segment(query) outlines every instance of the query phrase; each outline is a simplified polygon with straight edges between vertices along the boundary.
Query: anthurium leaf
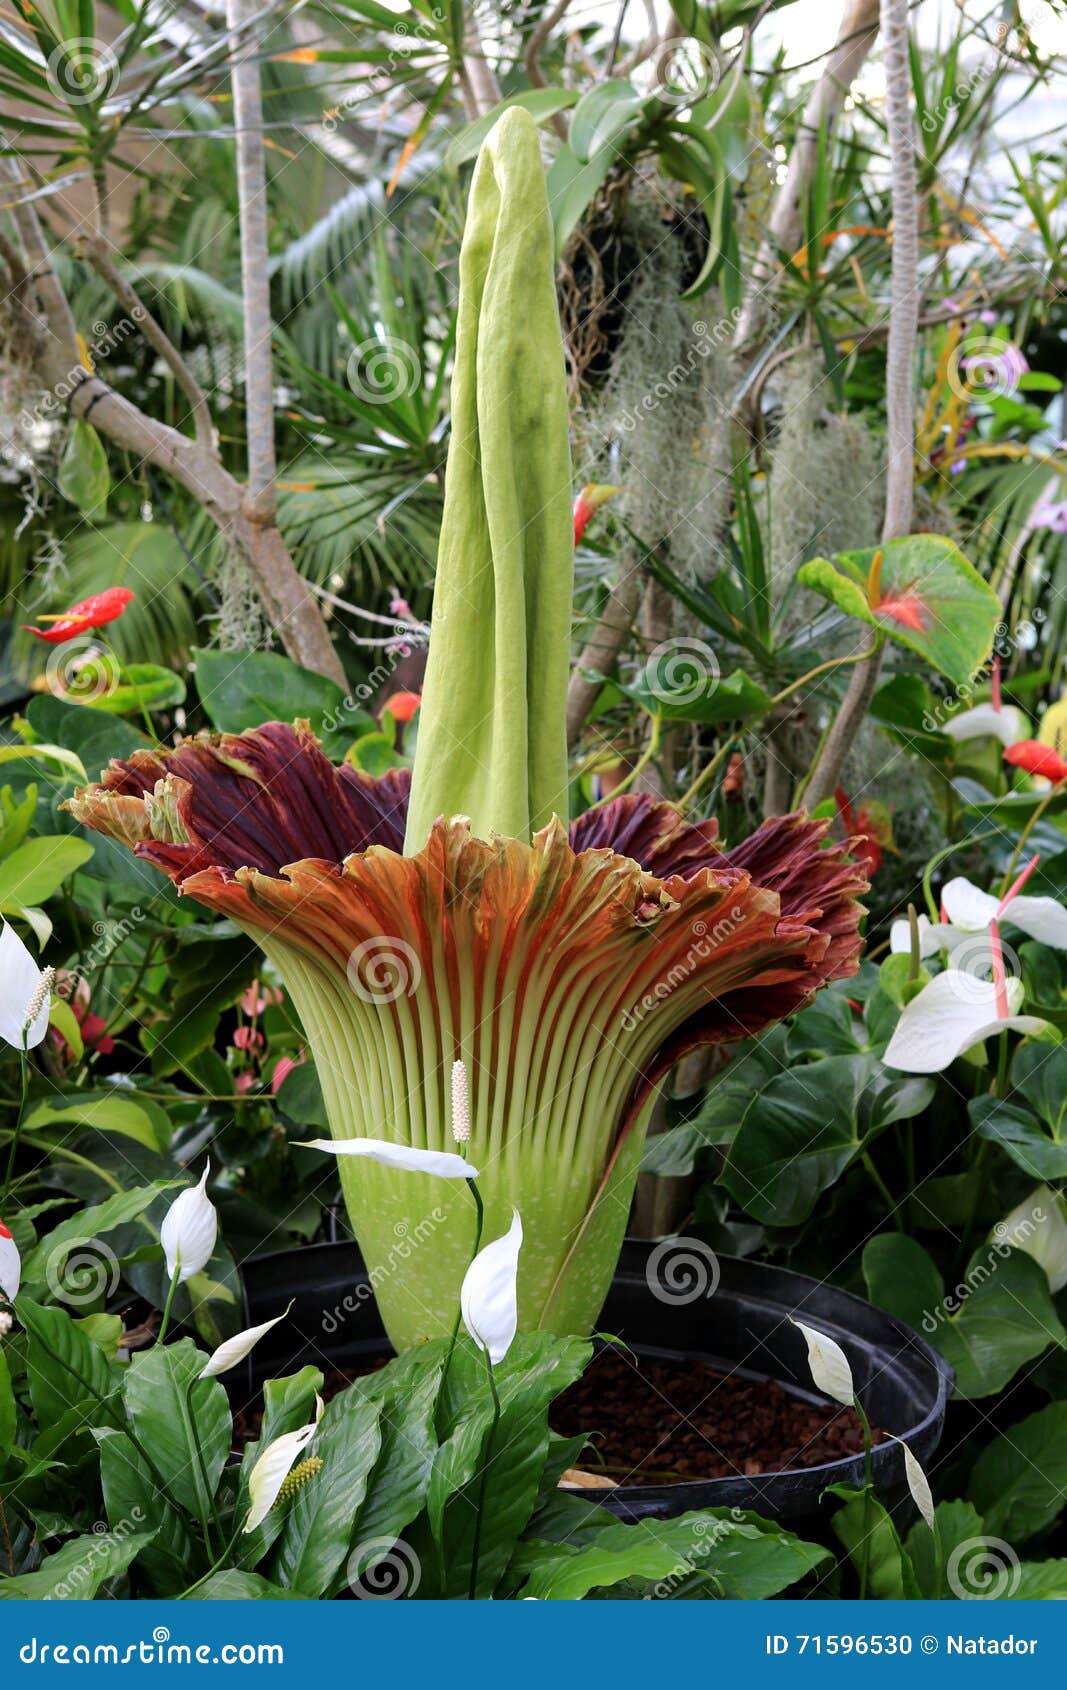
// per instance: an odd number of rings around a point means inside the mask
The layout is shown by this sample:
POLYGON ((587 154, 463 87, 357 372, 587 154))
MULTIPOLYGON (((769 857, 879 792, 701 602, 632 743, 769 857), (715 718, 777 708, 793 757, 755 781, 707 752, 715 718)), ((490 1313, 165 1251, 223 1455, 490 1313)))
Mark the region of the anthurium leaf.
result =
POLYGON ((955 1369, 957 1396, 968 1398, 987 1396, 1005 1387, 1020 1367, 1054 1345, 1067 1345, 1067 1337, 1051 1300, 1046 1272, 1031 1256, 1002 1246, 999 1250, 980 1246, 966 1269, 961 1283, 967 1294, 964 1300, 953 1290, 959 1309, 941 1320, 930 1340, 955 1369))
POLYGON ((927 533, 906 536, 880 547, 838 554, 833 563, 820 558, 803 565, 797 575, 801 583, 837 603, 847 614, 875 626, 897 642, 916 652, 958 686, 967 685, 990 653, 994 631, 1003 614, 997 596, 948 537, 927 533), (880 568, 874 562, 881 552, 880 568))
MULTIPOLYGON (((50 1291, 54 1295, 61 1295, 63 1269, 67 1256, 79 1247, 90 1244, 113 1229, 135 1219, 151 1206, 160 1193, 179 1183, 163 1181, 117 1193, 100 1204, 85 1208, 53 1229, 36 1247, 23 1265, 23 1285, 39 1294, 50 1291)), ((101 1258, 104 1280, 108 1278, 106 1253, 101 1258)))
POLYGON ((665 720, 693 721, 711 725, 728 721, 742 721, 760 717, 771 707, 771 697, 758 684, 740 670, 720 679, 716 669, 705 664, 698 653, 695 657, 683 652, 666 664, 654 657, 632 686, 623 689, 651 715, 658 715, 665 720))
POLYGON ((93 1431, 99 1447, 101 1485, 109 1524, 115 1530, 150 1526, 157 1532, 154 1541, 143 1549, 140 1564, 159 1596, 174 1596, 191 1584, 197 1562, 194 1545, 182 1516, 159 1487, 159 1483, 147 1460, 125 1433, 105 1428, 93 1431))
POLYGON ((78 419, 72 422, 58 468, 56 483, 61 495, 88 517, 105 509, 110 484, 110 474, 105 450, 98 434, 91 424, 78 419))
POLYGON ((172 1500, 200 1520, 209 1517, 211 1500, 230 1450, 232 1422, 225 1390, 218 1378, 198 1379, 207 1358, 190 1338, 134 1354, 128 1368, 124 1390, 125 1404, 138 1440, 147 1451, 172 1500))
POLYGON ((720 1181, 747 1213, 764 1224, 782 1226, 799 1224, 809 1216, 819 1195, 836 1180, 860 1151, 859 1100, 872 1072, 874 1058, 863 1055, 828 1057, 772 1079, 749 1105, 730 1150, 720 1181))
POLYGON ((981 1517, 970 1503, 958 1499, 936 1505, 937 1540, 924 1520, 919 1519, 912 1525, 905 1540, 905 1549, 912 1566, 922 1599, 933 1600, 954 1595, 946 1576, 949 1565, 959 1568, 956 1576, 966 1578, 965 1567, 968 1551, 974 1551, 988 1533, 981 1517), (957 1549, 961 1554, 952 1559, 957 1549))
POLYGON ((918 1242, 903 1233, 884 1232, 869 1240, 863 1251, 862 1266, 869 1297, 874 1304, 929 1336, 933 1333, 944 1301, 943 1281, 935 1263, 918 1242))
POLYGON ((1067 1402, 1053 1402, 997 1437, 982 1451, 972 1471, 967 1496, 983 1516, 987 1532, 1017 1544, 1042 1532, 1062 1511, 1067 1490, 1067 1402))
POLYGON ((186 689, 183 678, 174 671, 157 664, 140 663, 125 665, 121 668, 113 685, 96 693, 90 693, 82 700, 72 694, 72 701, 87 707, 118 715, 128 715, 147 710, 167 708, 185 703, 186 689))
POLYGON ((67 878, 91 858, 94 848, 88 841, 70 836, 46 836, 26 840, 0 863, 0 908, 11 910, 21 906, 41 904, 53 895, 67 878))
POLYGON ((832 1526, 859 1577, 866 1571, 868 1596, 882 1600, 907 1600, 919 1598, 919 1591, 914 1571, 891 1518, 882 1505, 870 1491, 848 1493, 844 1487, 830 1487, 833 1495, 850 1497, 833 1516, 832 1526))
POLYGON ((308 1598, 319 1598, 327 1591, 338 1569, 342 1568, 352 1544, 354 1522, 366 1493, 368 1479, 381 1450, 381 1404, 345 1390, 328 1404, 319 1430, 306 1454, 322 1458, 322 1468, 308 1479, 291 1502, 278 1505, 285 1511, 284 1525, 270 1562, 269 1577, 308 1598))
POLYGON ((974 1128, 982 1138, 997 1143, 1026 1174, 1040 1181, 1055 1181, 1067 1178, 1067 1142, 1057 1142, 1048 1135, 1035 1115, 1028 1109, 1012 1101, 1006 1101, 984 1094, 969 1101, 968 1110, 974 1128))
POLYGON ((121 1371, 110 1363, 102 1351, 64 1309, 41 1306, 22 1293, 15 1301, 16 1312, 28 1333, 27 1372, 31 1399, 38 1422, 44 1429, 58 1422, 74 1404, 86 1401, 96 1405, 96 1424, 122 1425, 121 1371))
POLYGON ((36 1571, 11 1578, 0 1578, 0 1600, 92 1600, 104 1584, 123 1573, 152 1539, 153 1531, 139 1533, 96 1533, 76 1538, 45 1559, 36 1571))
POLYGON ((194 651, 196 681, 201 703, 213 726, 221 731, 239 733, 273 719, 291 722, 300 717, 309 720, 312 730, 324 738, 330 755, 340 755, 355 736, 376 726, 366 710, 347 697, 336 682, 307 670, 277 652, 229 652, 201 649, 194 651))
POLYGON ((1034 1046, 1023 1045, 1016 1053, 1012 1068, 1012 1086, 1045 1121, 1057 1142, 1067 1142, 1067 1046, 1060 1046, 1051 1051, 1034 1046))

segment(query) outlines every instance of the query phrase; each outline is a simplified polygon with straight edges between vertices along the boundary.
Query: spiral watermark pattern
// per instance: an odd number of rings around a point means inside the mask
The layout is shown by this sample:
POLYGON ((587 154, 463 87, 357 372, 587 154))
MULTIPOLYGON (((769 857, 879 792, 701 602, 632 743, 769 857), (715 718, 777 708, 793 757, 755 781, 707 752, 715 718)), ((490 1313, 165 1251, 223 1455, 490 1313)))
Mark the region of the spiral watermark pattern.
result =
POLYGON ((376 1537, 357 1545, 348 1558, 346 1576, 353 1595, 359 1600, 388 1601, 413 1598, 420 1584, 422 1569, 418 1556, 407 1544, 389 1537, 376 1537))
POLYGON ((48 1255, 45 1272, 46 1282, 54 1298, 69 1307, 86 1308, 106 1301, 117 1289, 121 1275, 118 1260, 109 1247, 96 1238, 87 1237, 63 1243, 48 1255))
POLYGON ((956 396, 965 400, 972 400, 976 397, 986 400, 1014 395, 1020 378, 1028 368, 1026 359, 1017 347, 1011 343, 989 337, 968 338, 952 355, 948 369, 948 382, 956 396))
MULTIPOLYGON (((993 949, 989 929, 983 929, 953 944, 950 955, 952 995, 960 1002, 975 1005, 988 1003, 992 972, 993 949)), ((1021 962, 1016 952, 1001 939, 1001 947, 1006 975, 1010 977, 1021 977, 1021 962)))
POLYGON ((679 106, 692 104, 705 98, 717 88, 721 77, 721 66, 713 48, 690 37, 680 37, 665 41, 657 49, 652 63, 653 80, 657 97, 668 104, 679 106))
POLYGON ((381 1005, 389 1004, 416 991, 421 983, 422 971, 420 959, 414 948, 403 940, 390 935, 376 935, 361 942, 350 954, 347 967, 347 979, 352 991, 365 1002, 381 1005))
POLYGON ((408 342, 396 337, 383 340, 371 336, 354 348, 347 359, 346 377, 351 390, 363 401, 373 404, 384 404, 409 397, 417 391, 422 381, 422 366, 418 353, 408 342))
POLYGON ((119 76, 119 61, 110 46, 93 38, 75 38, 58 45, 47 60, 47 76, 55 92, 71 107, 96 103, 107 98, 114 88, 119 76))
POLYGON ((1021 1578, 1021 1568, 1018 1556, 1009 1544, 1001 1539, 992 1537, 977 1537, 960 1542, 951 1552, 946 1569, 949 1587, 958 1599, 988 1599, 1005 1600, 1014 1597, 1021 1578))
POLYGON ((45 679, 48 690, 55 696, 82 704, 92 704, 111 695, 120 683, 121 675, 118 660, 110 652, 102 651, 91 635, 82 633, 54 647, 49 654, 45 669, 45 679))
POLYGON ((714 1295, 719 1283, 721 1270, 716 1254, 704 1241, 695 1238, 674 1236, 664 1239, 651 1251, 646 1264, 645 1276, 649 1290, 658 1301, 673 1305, 685 1305, 714 1295))
POLYGON ((721 673, 719 661, 713 649, 701 640, 687 635, 661 642, 649 655, 644 670, 644 681, 647 688, 660 702, 676 707, 687 706, 699 698, 709 696, 717 686, 721 673))

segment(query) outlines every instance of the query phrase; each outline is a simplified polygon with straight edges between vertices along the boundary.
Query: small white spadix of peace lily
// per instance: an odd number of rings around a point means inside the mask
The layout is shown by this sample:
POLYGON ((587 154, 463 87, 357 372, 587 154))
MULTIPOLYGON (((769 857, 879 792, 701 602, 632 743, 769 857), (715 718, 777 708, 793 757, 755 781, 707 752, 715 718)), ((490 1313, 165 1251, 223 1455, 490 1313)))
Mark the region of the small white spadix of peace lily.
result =
POLYGON ((486 1353, 493 1367, 504 1359, 516 1334, 518 1321, 517 1298, 518 1258, 523 1239, 523 1231, 519 1212, 515 1209, 509 1231, 478 1252, 467 1271, 462 1284, 460 1298, 462 1319, 467 1330, 476 1345, 486 1353))
POLYGON ((5 921, 0 928, 0 1037, 17 1050, 31 1050, 42 1042, 47 1031, 54 969, 39 969, 29 950, 15 931, 5 921))
POLYGON ((282 1435, 270 1443, 258 1457, 250 1473, 248 1486, 250 1510, 243 1528, 245 1534, 252 1532, 260 1525, 273 1506, 289 1473, 297 1458, 315 1435, 324 1410, 323 1400, 316 1394, 316 1412, 314 1420, 306 1426, 282 1435))
POLYGON ((303 1148, 322 1151, 342 1157, 367 1158, 389 1167, 426 1173, 442 1178, 472 1180, 478 1177, 478 1170, 456 1153, 425 1150, 388 1141, 365 1138, 355 1138, 344 1140, 307 1140, 303 1148))
POLYGON ((201 1272, 211 1258, 216 1243, 218 1226, 216 1210, 206 1195, 206 1186, 210 1171, 209 1161, 199 1183, 182 1191, 172 1204, 161 1226, 160 1241, 164 1250, 168 1277, 181 1284, 201 1272))
POLYGON ((1004 998, 1008 1015, 999 1014, 997 982, 983 980, 970 972, 948 968, 927 984, 904 1008, 882 1058, 887 1067, 914 1074, 930 1074, 944 1071, 952 1062, 994 1034, 1009 1030, 1036 1036, 1052 1030, 1044 1019, 1018 1013, 1026 996, 1022 980, 1012 977, 1004 980, 1004 998))
POLYGON ((9 1230, 4 1223, 0 1221, 0 1291, 12 1303, 18 1294, 21 1278, 21 1259, 19 1251, 9 1230))
POLYGON ((282 1314, 252 1328, 246 1329, 226 1340, 214 1350, 198 1377, 202 1379, 220 1375, 228 1371, 245 1359, 263 1336, 274 1326, 287 1316, 292 1305, 292 1300, 282 1314))

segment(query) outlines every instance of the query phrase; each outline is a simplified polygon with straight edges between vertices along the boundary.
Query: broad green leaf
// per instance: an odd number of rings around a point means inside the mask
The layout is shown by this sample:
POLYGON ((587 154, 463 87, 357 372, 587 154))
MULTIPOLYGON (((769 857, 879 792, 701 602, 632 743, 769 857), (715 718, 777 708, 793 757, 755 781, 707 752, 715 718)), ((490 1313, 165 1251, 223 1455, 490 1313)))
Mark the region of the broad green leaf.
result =
POLYGON ((372 717, 333 681, 304 669, 280 654, 271 652, 229 652, 201 649, 194 651, 197 688, 202 706, 216 729, 237 734, 274 719, 289 722, 304 717, 329 747, 330 753, 340 755, 353 738, 376 727, 372 717))
POLYGON ((187 690, 182 677, 172 670, 151 662, 123 665, 113 685, 101 691, 88 694, 83 700, 72 694, 72 701, 86 707, 118 715, 134 715, 141 712, 184 704, 187 690))
MULTIPOLYGON (((61 1223, 39 1243, 23 1265, 24 1282, 27 1288, 46 1288, 56 1295, 62 1295, 63 1269, 66 1257, 80 1246, 89 1244, 113 1229, 135 1219, 151 1206, 160 1194, 179 1182, 164 1181, 118 1193, 98 1205, 88 1207, 61 1223)), ((107 1254, 101 1256, 105 1279, 107 1275, 107 1254)))
MULTIPOLYGON (((882 1505, 870 1491, 852 1492, 845 1505, 834 1514, 831 1523, 835 1534, 844 1547, 858 1578, 862 1581, 865 1570, 867 1596, 881 1600, 905 1600, 918 1598, 919 1591, 913 1568, 891 1518, 882 1505)), ((849 1495, 844 1487, 829 1487, 834 1495, 849 1495)))
POLYGON ((647 97, 637 92, 629 82, 615 79, 600 83, 583 93, 575 106, 570 124, 568 141, 575 156, 583 165, 603 149, 611 147, 617 138, 633 126, 641 114, 647 97))
POLYGON ((1019 1251, 981 1247, 974 1255, 961 1281, 967 1295, 957 1312, 942 1318, 930 1340, 956 1370, 956 1395, 966 1398, 983 1397, 1006 1387, 1019 1368, 1053 1345, 1065 1345, 1067 1338, 1051 1300, 1046 1272, 1030 1257, 1019 1251))
POLYGON ((56 484, 63 497, 73 504, 87 517, 101 512, 106 505, 111 479, 105 450, 94 426, 76 418, 71 425, 57 471, 56 484))
POLYGON ((54 762, 67 771, 81 783, 87 782, 88 775, 80 759, 75 753, 60 746, 42 743, 38 744, 0 746, 0 764, 22 759, 39 759, 49 762, 54 762))
POLYGON ((11 1383, 10 1374, 3 1348, 0 1346, 0 1472, 3 1468, 3 1459, 11 1449, 15 1436, 17 1421, 16 1405, 11 1383))
POLYGON ((668 721, 692 721, 710 725, 731 721, 745 721, 762 716, 771 706, 771 696, 741 670, 722 678, 698 656, 683 651, 666 658, 651 658, 634 685, 624 690, 650 714, 668 721))
POLYGON ((547 188, 557 257, 561 254, 583 214, 603 183, 611 166, 618 160, 614 147, 605 147, 585 163, 578 159, 569 145, 564 144, 559 150, 548 173, 547 188))
POLYGON ((1054 1402, 996 1437, 981 1453, 970 1475, 968 1497, 982 1515, 988 1532, 1018 1544, 1040 1533, 1056 1519, 1067 1503, 1067 1402, 1054 1402))
MULTIPOLYGON (((259 1438, 246 1443, 240 1468, 239 1505, 242 1510, 246 1508, 248 1479, 261 1451, 277 1438, 308 1424, 313 1416, 315 1396, 323 1386, 323 1374, 309 1364, 294 1374, 265 1382, 263 1389, 264 1408, 259 1438)), ((256 1565, 281 1532, 285 1518, 283 1511, 273 1509, 255 1531, 242 1538, 245 1564, 256 1565)))
POLYGON ((1012 1068, 1012 1085, 1042 1118, 1057 1141, 1067 1143, 1067 1045, 1050 1050, 1024 1044, 1016 1053, 1012 1068))
POLYGON ((928 1600, 951 1597, 953 1592, 945 1577, 955 1551, 965 1545, 972 1545, 986 1535, 986 1528, 982 1519, 969 1502, 955 1500, 937 1504, 935 1511, 939 1543, 921 1518, 913 1524, 905 1540, 905 1550, 912 1565, 921 1596, 928 1600), (940 1547, 940 1565, 938 1559, 938 1542, 940 1547))
POLYGON ((944 1288, 941 1276, 933 1260, 916 1240, 900 1232, 885 1232, 870 1239, 863 1250, 862 1265, 869 1297, 874 1304, 929 1336, 934 1336, 944 1301, 944 1288))
POLYGON ((28 839, 0 863, 0 908, 11 910, 23 906, 43 903, 57 891, 63 882, 93 856, 93 846, 88 841, 70 836, 48 836, 28 839))
POLYGON ((1067 1600, 1067 1559, 1060 1558, 1042 1562, 1022 1563, 1018 1571, 1018 1579, 1014 1578, 1009 1570, 1005 1578, 1003 1596, 1014 1600, 1067 1600))
POLYGON ((134 1354, 128 1368, 124 1392, 126 1407, 139 1442, 148 1452, 173 1501, 200 1520, 209 1517, 211 1501, 230 1450, 232 1422, 225 1390, 218 1378, 197 1379, 207 1359, 190 1338, 134 1354))
POLYGON ((92 1600, 104 1584, 122 1574, 152 1539, 153 1532, 140 1533, 95 1533, 74 1539, 52 1555, 47 1556, 38 1571, 0 1580, 0 1600, 92 1600))
POLYGON ((382 732, 372 732, 360 736, 346 749, 344 761, 363 772, 379 778, 391 769, 405 766, 404 759, 397 754, 392 736, 382 732))
POLYGON ((772 1079, 751 1102, 732 1145, 720 1180, 747 1213, 765 1224, 783 1226, 799 1224, 809 1216, 819 1195, 837 1180, 860 1150, 858 1107, 875 1059, 862 1055, 829 1057, 772 1079))
POLYGON ((271 1578, 305 1597, 316 1599, 328 1592, 352 1545, 354 1523, 366 1493, 368 1479, 381 1450, 380 1404, 345 1390, 328 1404, 318 1432, 305 1454, 322 1458, 323 1467, 301 1487, 293 1501, 279 1505, 284 1511, 284 1523, 270 1563, 271 1578))
POLYGON ((125 1433, 107 1428, 94 1431, 99 1448, 101 1484, 108 1521, 113 1530, 129 1530, 130 1524, 157 1532, 154 1541, 144 1548, 139 1562, 158 1596, 176 1596, 195 1579, 203 1553, 197 1554, 183 1516, 160 1490, 159 1481, 147 1461, 125 1433))
POLYGON ((55 1126, 74 1124, 86 1128, 120 1135, 131 1139, 153 1151, 166 1151, 170 1141, 170 1129, 165 1114, 154 1105, 143 1103, 132 1093, 112 1092, 105 1095, 62 1096, 50 1098, 35 1106, 25 1120, 27 1130, 46 1131, 55 1126))
POLYGON ((836 603, 845 613, 879 629, 898 643, 916 652, 958 686, 966 685, 989 655, 995 628, 1003 615, 998 598, 953 542, 944 535, 923 533, 892 541, 883 547, 840 553, 833 560, 813 559, 797 572, 800 583, 836 603), (875 556, 883 554, 873 603, 869 592, 875 556))
POLYGON ((234 1568, 229 1568, 217 1572, 191 1592, 187 1600, 196 1601, 226 1601, 302 1599, 301 1593, 272 1583, 259 1575, 234 1568))
POLYGON ((967 1108, 974 1128, 982 1138, 997 1143, 1025 1173, 1041 1182, 1067 1179, 1067 1142, 1057 1142, 1047 1134, 1033 1113, 1017 1104, 984 1094, 971 1100, 967 1108))
POLYGON ((39 1425, 47 1429, 83 1401, 93 1404, 93 1424, 122 1425, 121 1372, 64 1309, 40 1306, 21 1292, 14 1305, 28 1336, 27 1372, 31 1398, 39 1425))
MULTIPOLYGON (((356 1381, 352 1389, 367 1400, 381 1404, 381 1447, 353 1532, 354 1542, 387 1542, 398 1537, 423 1509, 437 1445, 435 1414, 447 1344, 442 1340, 399 1356, 378 1372, 356 1381)), ((352 1567, 353 1578, 375 1563, 370 1560, 352 1567)))

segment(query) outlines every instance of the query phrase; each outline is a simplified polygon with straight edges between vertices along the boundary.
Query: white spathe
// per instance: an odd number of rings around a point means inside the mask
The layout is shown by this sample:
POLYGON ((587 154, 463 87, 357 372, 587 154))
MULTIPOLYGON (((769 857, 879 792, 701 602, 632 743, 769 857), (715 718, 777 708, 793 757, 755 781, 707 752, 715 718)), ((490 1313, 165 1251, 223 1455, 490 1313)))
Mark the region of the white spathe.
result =
POLYGON ((906 1443, 901 1438, 894 1438, 903 1451, 905 1474, 911 1496, 921 1516, 931 1531, 935 1531, 935 1507, 931 1489, 923 1468, 906 1443))
POLYGON ((160 1239, 165 1254, 168 1277, 172 1279, 177 1275, 179 1283, 185 1282, 203 1269, 211 1258, 217 1238, 217 1212, 205 1193, 210 1170, 208 1161, 198 1185, 182 1191, 171 1206, 161 1226, 160 1239))
POLYGON ((292 1432, 284 1434, 270 1443, 257 1459, 251 1471, 248 1485, 250 1510, 242 1531, 246 1534, 255 1530, 272 1508, 285 1481, 297 1458, 314 1436, 322 1416, 324 1405, 320 1396, 316 1395, 316 1415, 311 1423, 292 1432))
POLYGON ((1062 1196, 1045 1185, 1040 1185, 994 1228, 994 1239, 1029 1255, 1045 1270, 1052 1293, 1057 1293, 1067 1285, 1067 1206, 1062 1196))
POLYGON ((0 1221, 0 1290, 9 1301, 13 1302, 18 1293, 21 1277, 21 1256, 10 1232, 4 1224, 0 1221))
POLYGON ((817 1388, 844 1406, 851 1407, 856 1396, 850 1364, 840 1345, 829 1336, 793 1319, 807 1344, 808 1362, 813 1381, 817 1388))
POLYGON ((252 1328, 246 1329, 226 1340, 214 1350, 198 1377, 205 1378, 217 1376, 228 1371, 246 1357, 262 1337, 275 1325, 285 1318, 292 1306, 292 1300, 282 1314, 252 1328))
POLYGON ((517 1280, 518 1258, 524 1236, 519 1211, 513 1209, 513 1220, 507 1233, 489 1244, 477 1254, 467 1271, 461 1287, 461 1313, 467 1331, 478 1346, 487 1352, 492 1366, 503 1360, 516 1334, 518 1320, 517 1305, 517 1280))
POLYGON ((47 974, 38 967, 29 950, 13 928, 4 922, 0 931, 0 1037, 17 1049, 33 1049, 44 1040, 49 1021, 50 991, 44 988, 47 974), (29 1012, 37 995, 43 996, 28 1026, 29 1012))
POLYGON ((1033 897, 1023 894, 1010 898, 1001 910, 1001 900, 993 894, 984 891, 963 877, 956 877, 946 884, 942 893, 942 902, 948 923, 959 930, 975 933, 986 930, 994 919, 1009 922, 1035 940, 1056 948, 1067 948, 1067 909, 1052 897, 1033 897))
POLYGON ((1009 1030, 1035 1035, 1049 1031, 1049 1023, 1039 1018, 1017 1014, 1025 996, 1022 980, 1009 977, 1004 984, 1009 1012, 1006 1018, 998 1017, 996 984, 965 971, 948 968, 927 984, 904 1008, 882 1059, 887 1066, 908 1073, 924 1074, 941 1072, 960 1056, 994 1034, 1009 1030))
POLYGON ((943 731, 958 742, 990 736, 995 737, 1006 747, 1030 736, 1030 723, 1022 711, 1013 706, 1005 706, 998 710, 992 703, 983 703, 954 716, 944 723, 943 731))
MULTIPOLYGON (((923 914, 916 918, 920 958, 924 959, 941 951, 951 951, 965 943, 973 947, 975 936, 970 930, 939 922, 933 923, 923 914)), ((896 954, 909 953, 911 948, 910 920, 904 918, 892 921, 890 932, 890 951, 896 954)))
POLYGON ((478 1170, 456 1153, 430 1151, 382 1140, 363 1138, 354 1138, 343 1140, 318 1140, 306 1141, 305 1148, 319 1150, 340 1156, 368 1158, 386 1166, 428 1173, 437 1177, 453 1179, 474 1179, 478 1177, 478 1170))

